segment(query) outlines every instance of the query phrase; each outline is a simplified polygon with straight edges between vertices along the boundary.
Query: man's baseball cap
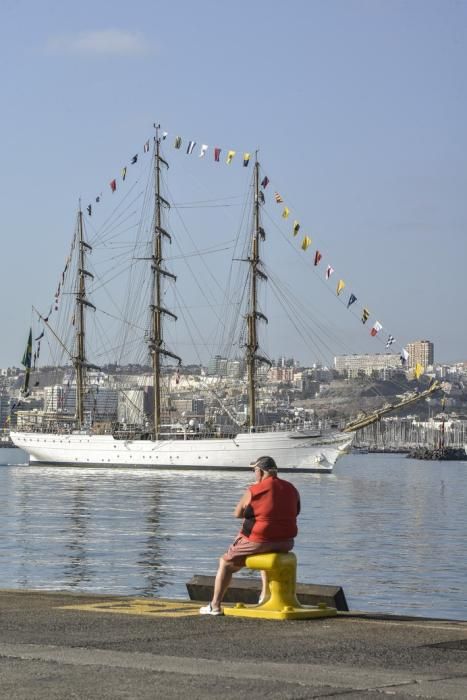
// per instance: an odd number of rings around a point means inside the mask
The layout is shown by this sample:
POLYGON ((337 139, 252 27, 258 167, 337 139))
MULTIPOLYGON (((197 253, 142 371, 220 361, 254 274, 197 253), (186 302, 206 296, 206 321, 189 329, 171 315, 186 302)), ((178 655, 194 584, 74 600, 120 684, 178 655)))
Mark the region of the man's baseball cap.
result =
POLYGON ((266 472, 275 471, 278 469, 275 461, 272 457, 268 456, 262 456, 255 461, 251 463, 252 467, 258 468, 262 471, 266 472))

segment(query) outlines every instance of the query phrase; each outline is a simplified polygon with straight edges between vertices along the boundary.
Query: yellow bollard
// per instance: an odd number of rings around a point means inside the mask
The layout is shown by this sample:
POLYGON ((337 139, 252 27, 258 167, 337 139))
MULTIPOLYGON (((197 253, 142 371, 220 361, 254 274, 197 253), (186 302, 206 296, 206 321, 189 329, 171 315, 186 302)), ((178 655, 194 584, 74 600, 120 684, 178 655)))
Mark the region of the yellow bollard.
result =
POLYGON ((224 607, 224 615, 269 619, 305 619, 335 616, 338 612, 333 608, 329 608, 321 602, 318 606, 302 606, 296 598, 296 575, 297 561, 294 553, 267 553, 246 557, 246 568, 262 570, 267 572, 268 583, 270 596, 264 603, 254 606, 246 606, 242 604, 232 608, 224 607))

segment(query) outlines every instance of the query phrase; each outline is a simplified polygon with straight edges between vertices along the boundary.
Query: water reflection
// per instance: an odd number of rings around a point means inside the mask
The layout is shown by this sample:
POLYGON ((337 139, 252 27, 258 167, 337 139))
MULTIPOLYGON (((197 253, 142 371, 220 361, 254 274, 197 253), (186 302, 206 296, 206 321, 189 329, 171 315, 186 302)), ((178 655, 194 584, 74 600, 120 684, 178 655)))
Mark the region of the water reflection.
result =
POLYGON ((13 502, 12 514, 16 514, 18 531, 18 541, 20 544, 18 562, 18 570, 17 574, 20 587, 28 587, 28 572, 32 556, 32 549, 28 531, 29 525, 29 520, 28 505, 30 500, 29 495, 30 487, 26 483, 26 488, 15 494, 7 490, 8 496, 17 497, 19 507, 16 509, 13 502))
POLYGON ((143 596, 155 595, 170 583, 171 577, 163 557, 163 551, 165 547, 170 547, 171 537, 169 533, 163 533, 163 527, 161 523, 161 492, 159 484, 151 483, 152 490, 149 499, 146 521, 146 538, 136 564, 140 567, 144 584, 138 593, 143 596))
POLYGON ((90 512, 86 504, 86 495, 87 487, 85 483, 79 483, 74 486, 72 497, 72 503, 68 517, 69 521, 69 527, 65 527, 65 532, 67 532, 69 539, 65 544, 65 553, 67 560, 64 564, 64 578, 70 588, 81 588, 92 580, 93 572, 91 568, 87 557, 88 543, 87 522, 90 516, 90 512))

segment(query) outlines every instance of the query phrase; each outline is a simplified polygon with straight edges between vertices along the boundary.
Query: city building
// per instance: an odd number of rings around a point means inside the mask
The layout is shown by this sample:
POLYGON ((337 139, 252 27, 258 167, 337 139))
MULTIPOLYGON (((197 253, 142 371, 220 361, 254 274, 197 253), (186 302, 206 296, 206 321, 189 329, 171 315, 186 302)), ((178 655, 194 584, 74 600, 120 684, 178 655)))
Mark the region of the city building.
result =
POLYGON ((209 360, 207 367, 206 374, 209 376, 213 376, 235 378, 241 378, 245 371, 245 364, 243 359, 229 359, 216 354, 214 357, 209 360))
MULTIPOLYGON (((84 400, 84 410, 95 417, 106 416, 113 416, 117 414, 118 392, 113 389, 98 387, 92 387, 85 393, 84 400)), ((76 409, 76 386, 52 385, 54 386, 45 387, 43 392, 44 400, 44 413, 59 412, 63 412, 74 416, 76 409)))
POLYGON ((227 367, 228 359, 216 354, 214 357, 209 360, 207 368, 207 374, 211 376, 227 376, 227 367))
POLYGON ((243 375, 245 370, 244 365, 244 360, 234 359, 232 360, 228 360, 227 365, 227 376, 231 378, 241 378, 243 375))
POLYGON ((206 404, 204 398, 193 398, 192 403, 192 410, 193 414, 200 418, 204 419, 206 410, 206 404))
POLYGON ((0 429, 7 427, 8 420, 10 413, 10 397, 8 393, 0 391, 0 429))
POLYGON ((362 375, 371 376, 376 373, 392 369, 401 369, 401 363, 400 354, 357 354, 336 356, 334 359, 334 367, 337 372, 350 378, 354 378, 362 375))
POLYGON ((407 344, 406 348, 409 355, 408 362, 408 368, 414 368, 418 364, 425 368, 434 364, 434 345, 431 341, 425 340, 419 340, 407 344))
POLYGON ((280 366, 274 366, 268 369, 268 380, 272 382, 292 382, 294 378, 294 368, 284 364, 280 366))

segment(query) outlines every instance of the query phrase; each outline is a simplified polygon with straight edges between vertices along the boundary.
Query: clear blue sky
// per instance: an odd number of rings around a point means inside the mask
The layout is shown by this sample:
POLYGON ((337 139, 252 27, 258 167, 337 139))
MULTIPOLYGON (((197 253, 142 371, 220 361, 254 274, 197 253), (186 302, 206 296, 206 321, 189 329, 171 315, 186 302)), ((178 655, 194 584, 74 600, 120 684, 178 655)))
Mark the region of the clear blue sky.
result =
MULTIPOLYGON (((74 3, 61 0, 2 0, 0 11, 2 162, 0 171, 1 209, 1 319, 0 368, 20 363, 34 300, 43 310, 48 305, 69 248, 78 197, 88 197, 103 189, 132 153, 140 150, 156 119, 171 133, 240 150, 259 147, 263 167, 337 273, 397 339, 396 349, 413 339, 432 339, 438 361, 467 360, 466 292, 467 252, 467 3, 447 0, 365 0, 219 1, 85 0, 74 3)), ((324 309, 335 307, 353 352, 376 350, 358 320, 345 318, 335 298, 324 309)), ((294 338, 272 335, 269 354, 294 353, 294 338)), ((310 303, 314 303, 321 284, 310 286, 310 303)), ((307 302, 308 288, 301 286, 302 299, 307 302)))

